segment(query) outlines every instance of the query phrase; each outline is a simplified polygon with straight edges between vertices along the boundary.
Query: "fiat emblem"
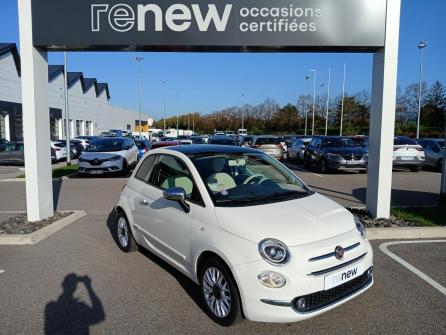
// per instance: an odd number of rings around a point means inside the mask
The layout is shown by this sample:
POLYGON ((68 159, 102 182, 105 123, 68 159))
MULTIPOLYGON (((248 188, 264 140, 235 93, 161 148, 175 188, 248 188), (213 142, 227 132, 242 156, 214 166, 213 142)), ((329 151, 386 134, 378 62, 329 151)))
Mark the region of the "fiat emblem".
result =
POLYGON ((340 260, 344 257, 344 253, 345 251, 343 247, 339 246, 338 245, 335 249, 335 257, 339 260, 340 260))

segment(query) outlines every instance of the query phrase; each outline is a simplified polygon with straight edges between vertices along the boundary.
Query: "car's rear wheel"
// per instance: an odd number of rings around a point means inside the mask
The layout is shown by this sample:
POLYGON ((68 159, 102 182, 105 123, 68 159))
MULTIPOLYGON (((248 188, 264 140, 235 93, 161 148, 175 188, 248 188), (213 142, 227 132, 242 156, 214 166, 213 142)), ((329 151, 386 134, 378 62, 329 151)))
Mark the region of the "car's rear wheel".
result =
POLYGON ((410 168, 412 172, 420 172, 422 168, 422 166, 420 165, 416 165, 418 166, 411 166, 410 168))
POLYGON ((199 279, 203 304, 207 313, 214 322, 226 327, 241 321, 242 317, 240 299, 237 287, 230 271, 226 265, 218 259, 213 257, 205 260, 200 269, 199 275, 199 279))
POLYGON ((117 215, 116 236, 117 243, 120 249, 126 253, 138 250, 137 244, 134 238, 129 225, 127 218, 123 212, 119 211, 117 215))

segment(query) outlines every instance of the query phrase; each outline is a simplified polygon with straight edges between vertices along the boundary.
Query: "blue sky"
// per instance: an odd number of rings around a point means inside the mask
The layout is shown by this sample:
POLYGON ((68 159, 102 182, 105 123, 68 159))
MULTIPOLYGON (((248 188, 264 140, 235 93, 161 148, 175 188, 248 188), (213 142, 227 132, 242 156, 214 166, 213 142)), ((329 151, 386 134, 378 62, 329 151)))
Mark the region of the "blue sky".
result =
MULTIPOLYGON (((120 106, 137 109, 136 80, 136 66, 133 56, 137 55, 144 58, 142 65, 142 102, 143 110, 156 119, 162 117, 163 96, 161 80, 167 80, 166 89, 167 115, 176 114, 176 92, 179 92, 178 113, 198 112, 207 113, 229 106, 246 103, 257 104, 268 98, 274 98, 279 104, 294 103, 300 94, 305 94, 306 84, 304 77, 308 69, 318 69, 318 85, 327 80, 329 66, 332 70, 332 95, 341 94, 343 64, 347 63, 347 91, 352 93, 364 89, 370 89, 372 54, 262 53, 126 53, 70 52, 69 57, 69 71, 82 71, 86 77, 96 77, 100 81, 110 83, 111 103, 120 106)), ((444 16, 446 12, 446 0, 402 0, 398 85, 403 87, 418 80, 418 71, 419 52, 416 46, 419 41, 427 40, 429 45, 425 53, 425 80, 429 84, 438 79, 446 84, 446 27, 444 23, 444 16)), ((0 9, 0 42, 18 42, 17 0, 1 0, 0 9)), ((49 53, 49 64, 63 64, 62 53, 49 53)))

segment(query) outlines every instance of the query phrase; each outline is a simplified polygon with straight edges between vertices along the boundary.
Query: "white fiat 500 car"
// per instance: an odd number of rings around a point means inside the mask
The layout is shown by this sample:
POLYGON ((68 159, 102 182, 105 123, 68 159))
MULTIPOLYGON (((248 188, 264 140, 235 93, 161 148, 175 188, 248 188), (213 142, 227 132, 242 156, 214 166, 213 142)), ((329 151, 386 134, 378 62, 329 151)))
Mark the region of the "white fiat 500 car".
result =
POLYGON ((139 150, 132 138, 123 138, 115 137, 105 138, 106 137, 94 139, 78 159, 78 171, 79 173, 88 174, 101 175, 99 174, 122 172, 132 168, 137 164, 139 150))
POLYGON ((136 250, 137 246, 142 246, 164 259, 199 285, 206 311, 213 320, 225 326, 230 325, 244 317, 250 320, 265 322, 292 322, 310 318, 332 309, 364 292, 373 285, 373 251, 365 236, 365 230, 360 221, 344 208, 327 198, 312 191, 286 167, 265 153, 249 148, 215 145, 196 145, 192 146, 178 146, 153 150, 142 159, 123 189, 116 207, 117 218, 115 239, 124 252, 136 250))

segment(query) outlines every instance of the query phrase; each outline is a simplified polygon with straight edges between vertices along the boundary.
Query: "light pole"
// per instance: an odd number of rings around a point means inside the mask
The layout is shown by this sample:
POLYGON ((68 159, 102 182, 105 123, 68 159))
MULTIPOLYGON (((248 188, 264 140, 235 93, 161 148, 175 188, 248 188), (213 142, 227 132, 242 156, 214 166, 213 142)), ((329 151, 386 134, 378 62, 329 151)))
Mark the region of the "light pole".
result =
POLYGON ((164 129, 164 133, 166 130, 166 103, 165 88, 165 84, 168 82, 165 80, 161 80, 163 91, 163 111, 164 129))
POLYGON ((64 52, 64 86, 65 114, 65 123, 66 129, 65 133, 66 141, 66 148, 67 155, 66 162, 67 166, 71 166, 71 159, 70 136, 71 138, 70 131, 70 122, 68 96, 68 85, 67 72, 68 74, 67 67, 67 54, 68 53, 64 52))
POLYGON ((138 71, 137 82, 138 80, 138 89, 137 87, 138 93, 138 103, 139 121, 139 136, 141 139, 142 135, 142 127, 141 108, 141 103, 140 84, 140 73, 141 69, 140 65, 141 61, 145 58, 135 56, 135 59, 137 63, 138 71))
POLYGON ((341 111, 340 130, 340 136, 342 136, 343 128, 343 122, 344 108, 345 90, 346 72, 346 66, 344 63, 343 74, 343 79, 342 92, 341 111))
POLYGON ((243 99, 244 104, 242 110, 242 116, 241 125, 241 129, 245 129, 244 126, 245 109, 246 106, 245 105, 245 95, 243 92, 241 95, 243 99))
POLYGON ((316 86, 317 74, 317 70, 311 69, 308 71, 314 73, 313 78, 313 97, 312 116, 312 135, 314 135, 315 117, 315 112, 316 94, 316 86))
POLYGON ((416 138, 419 138, 420 123, 421 109, 422 88, 423 67, 423 63, 424 49, 427 45, 427 42, 419 42, 418 44, 418 48, 420 51, 420 61, 419 68, 420 66, 419 85, 419 89, 418 106, 417 123, 417 127, 416 138))
POLYGON ((305 119, 305 130, 304 135, 307 135, 307 131, 308 115, 308 80, 311 76, 307 74, 305 77, 306 83, 306 93, 304 101, 304 105, 305 119))
POLYGON ((328 126, 329 108, 330 91, 331 75, 331 69, 329 66, 328 73, 328 77, 327 94, 326 112, 325 133, 325 136, 327 136, 328 132, 328 126))
POLYGON ((176 98, 176 118, 177 118, 176 122, 176 126, 177 138, 179 135, 179 123, 178 106, 178 101, 179 93, 177 89, 176 98))

